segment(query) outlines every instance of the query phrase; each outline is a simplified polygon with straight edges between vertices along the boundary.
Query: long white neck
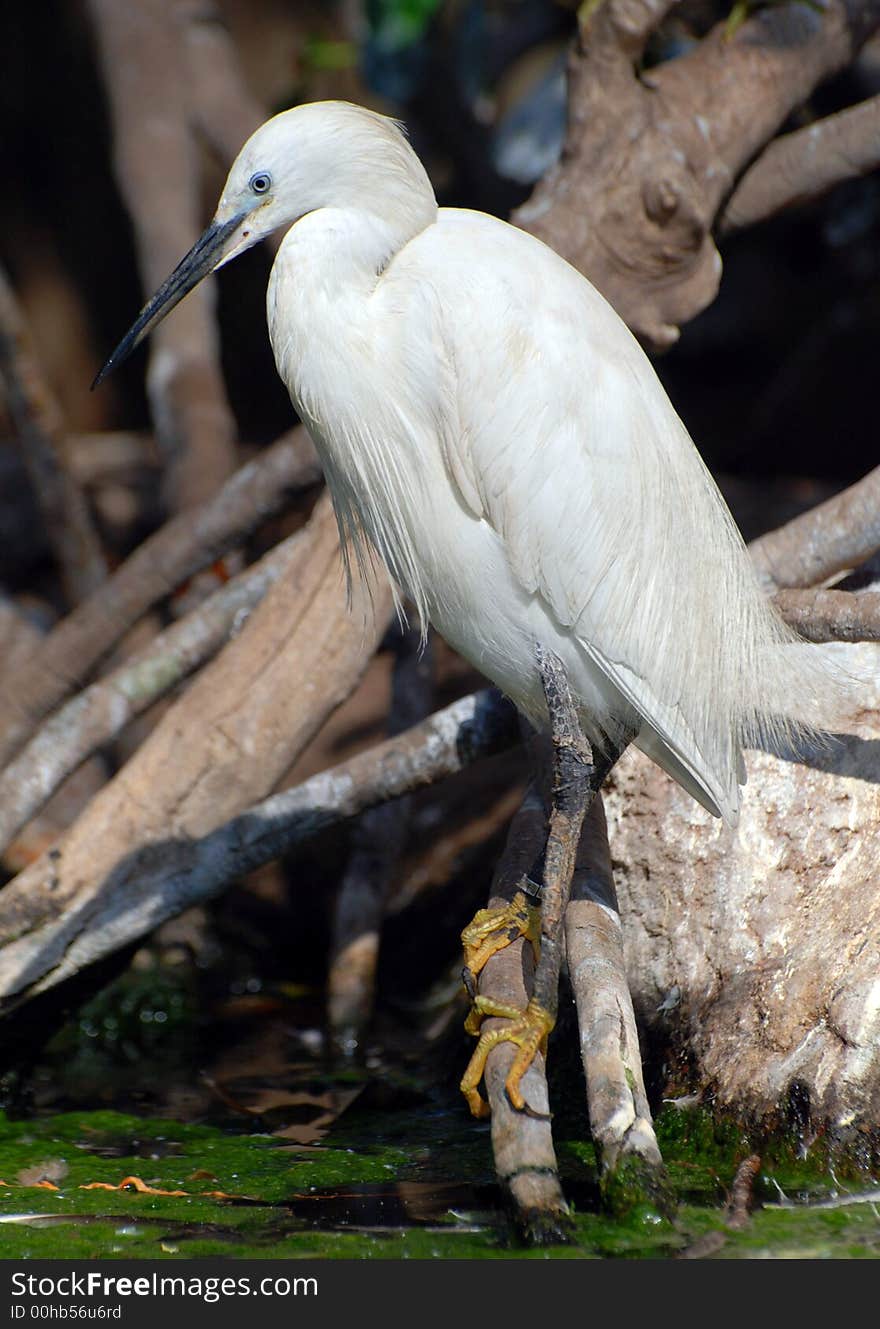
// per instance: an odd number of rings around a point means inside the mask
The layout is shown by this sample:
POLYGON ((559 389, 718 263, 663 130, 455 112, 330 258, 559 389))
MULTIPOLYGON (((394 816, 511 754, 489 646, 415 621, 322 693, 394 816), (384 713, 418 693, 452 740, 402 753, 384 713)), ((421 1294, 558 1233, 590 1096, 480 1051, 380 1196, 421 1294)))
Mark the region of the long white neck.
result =
POLYGON ((435 221, 438 209, 431 193, 429 207, 423 197, 414 201, 421 205, 383 215, 359 208, 323 208, 307 215, 287 232, 273 267, 267 298, 269 332, 279 374, 289 389, 295 407, 318 447, 341 525, 360 561, 370 561, 362 538, 365 534, 382 556, 394 580, 415 599, 423 623, 426 615, 418 565, 408 532, 413 528, 410 507, 419 500, 425 478, 419 459, 421 448, 415 423, 422 416, 416 400, 423 392, 408 363, 406 314, 388 309, 382 295, 398 254, 435 221), (400 438, 402 432, 411 440, 407 450, 388 449, 388 440, 400 438), (396 384, 396 395, 386 391, 389 380, 396 384), (411 410, 404 403, 413 392, 411 410))

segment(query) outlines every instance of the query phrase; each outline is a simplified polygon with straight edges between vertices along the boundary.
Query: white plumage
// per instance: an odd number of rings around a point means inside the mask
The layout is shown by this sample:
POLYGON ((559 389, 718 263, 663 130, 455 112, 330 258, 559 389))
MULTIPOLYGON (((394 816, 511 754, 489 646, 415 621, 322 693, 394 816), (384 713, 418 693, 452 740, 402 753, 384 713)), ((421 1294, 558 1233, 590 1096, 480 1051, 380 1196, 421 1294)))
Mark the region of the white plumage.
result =
MULTIPOLYGON (((808 648, 794 640, 768 606, 727 508, 642 350, 614 311, 584 278, 539 240, 484 214, 438 207, 424 169, 396 123, 357 107, 335 102, 304 105, 275 117, 252 136, 233 166, 215 218, 210 266, 219 266, 276 228, 290 226, 273 267, 268 293, 268 324, 278 370, 321 453, 342 532, 364 566, 372 544, 425 625, 429 621, 537 725, 547 720, 534 643, 553 650, 566 667, 586 734, 594 743, 637 729, 636 743, 712 812, 736 820, 744 743, 776 735, 798 717, 816 722, 835 686, 808 648)), ((197 263, 189 257, 132 329, 132 345, 191 284, 197 263)))

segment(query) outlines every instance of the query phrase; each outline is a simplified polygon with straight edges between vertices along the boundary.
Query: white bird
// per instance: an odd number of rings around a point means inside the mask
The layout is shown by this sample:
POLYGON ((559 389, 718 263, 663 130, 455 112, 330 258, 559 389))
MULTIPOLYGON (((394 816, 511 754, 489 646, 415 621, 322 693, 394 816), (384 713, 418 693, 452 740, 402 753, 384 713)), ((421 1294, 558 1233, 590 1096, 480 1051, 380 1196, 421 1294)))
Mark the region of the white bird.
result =
POLYGON ((799 718, 816 721, 834 686, 806 646, 794 640, 760 591, 741 537, 710 475, 637 341, 591 283, 539 240, 487 214, 439 207, 425 170, 397 122, 344 102, 300 105, 269 120, 248 140, 234 163, 210 227, 145 308, 100 375, 118 363, 199 280, 279 228, 288 228, 274 263, 267 296, 268 325, 277 368, 320 453, 345 544, 365 566, 372 545, 425 628, 429 622, 540 727, 549 723, 536 647, 562 661, 585 735, 599 750, 619 748, 629 736, 710 812, 736 822, 744 778, 743 745, 775 738, 799 718))

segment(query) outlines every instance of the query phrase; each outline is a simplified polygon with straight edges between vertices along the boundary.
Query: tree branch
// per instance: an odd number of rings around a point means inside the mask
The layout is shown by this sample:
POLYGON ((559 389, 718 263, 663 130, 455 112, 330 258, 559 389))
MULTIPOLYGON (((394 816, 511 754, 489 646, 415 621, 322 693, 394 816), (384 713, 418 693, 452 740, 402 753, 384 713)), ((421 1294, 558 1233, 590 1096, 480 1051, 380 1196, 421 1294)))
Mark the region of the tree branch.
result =
POLYGON ((305 430, 298 429, 282 437, 274 446, 234 474, 219 493, 196 511, 178 515, 146 540, 104 585, 50 632, 25 669, 5 677, 0 707, 0 762, 7 762, 40 720, 69 694, 147 610, 199 570, 209 566, 270 517, 284 510, 295 493, 318 482, 320 467, 305 430))
POLYGON ((0 853, 24 824, 84 760, 118 736, 125 727, 215 654, 281 575, 286 575, 307 533, 302 530, 271 550, 264 558, 217 591, 184 618, 155 637, 149 645, 55 712, 0 775, 0 853))
POLYGON ((717 233, 725 235, 769 218, 790 207, 811 202, 846 180, 865 175, 880 166, 880 99, 880 95, 774 140, 744 173, 719 218, 717 233))
POLYGON ((101 842, 93 839, 94 817, 86 835, 68 836, 56 857, 46 856, 0 891, 0 992, 7 1010, 132 942, 187 907, 214 896, 240 876, 272 860, 318 832, 378 804, 455 774, 473 761, 512 746, 519 734, 515 711, 494 693, 481 692, 457 701, 405 733, 238 814, 193 841, 177 821, 148 843, 134 838, 130 854, 114 863, 101 853, 101 842), (74 889, 66 890, 62 874, 74 889))
MULTIPOLYGON (((717 213, 739 174, 817 84, 847 65, 870 34, 880 26, 880 0, 828 0, 821 8, 799 1, 762 6, 729 38, 723 22, 686 54, 638 73, 630 54, 631 37, 617 15, 629 12, 621 0, 587 6, 569 72, 569 127, 562 159, 541 181, 530 200, 513 215, 515 221, 544 240, 587 275, 637 334, 661 349, 674 343, 681 325, 714 300, 722 267, 712 234, 717 213)), ((635 40, 641 42, 649 6, 636 5, 635 40)))
POLYGON ((760 580, 767 590, 814 586, 838 573, 857 567, 880 548, 880 466, 855 484, 777 529, 751 542, 749 548, 760 580))
POLYGON ((807 590, 789 589, 775 593, 773 602, 784 620, 807 640, 818 643, 836 641, 856 642, 880 640, 880 592, 855 593, 831 589, 807 590))

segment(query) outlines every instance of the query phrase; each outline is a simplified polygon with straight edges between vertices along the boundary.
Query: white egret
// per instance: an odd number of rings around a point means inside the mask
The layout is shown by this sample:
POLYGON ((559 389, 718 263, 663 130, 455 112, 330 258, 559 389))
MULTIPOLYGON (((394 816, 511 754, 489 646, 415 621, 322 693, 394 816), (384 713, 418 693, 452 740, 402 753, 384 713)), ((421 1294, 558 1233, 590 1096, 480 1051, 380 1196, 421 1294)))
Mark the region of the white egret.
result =
MULTIPOLYGON (((768 605, 725 504, 643 352, 619 317, 585 278, 536 238, 480 212, 438 208, 428 176, 397 123, 351 104, 327 102, 300 106, 272 118, 249 139, 234 162, 211 226, 144 309, 102 371, 115 367, 199 280, 279 228, 288 228, 273 265, 267 300, 269 332, 279 374, 320 452, 343 539, 362 565, 372 544, 417 614, 504 691, 533 725, 548 728, 546 661, 559 661, 596 762, 587 784, 595 786, 630 738, 712 813, 736 821, 744 778, 743 744, 776 736, 798 718, 815 721, 834 686, 807 648, 795 642, 768 605)), ((529 1059, 553 1022, 547 975, 542 1000, 507 1031, 529 1059)), ((476 928, 474 955, 487 933, 504 931, 506 916, 476 928)), ((475 1110, 478 1063, 464 1086, 475 1110)), ((520 1067, 507 1088, 517 1104, 520 1067)))

